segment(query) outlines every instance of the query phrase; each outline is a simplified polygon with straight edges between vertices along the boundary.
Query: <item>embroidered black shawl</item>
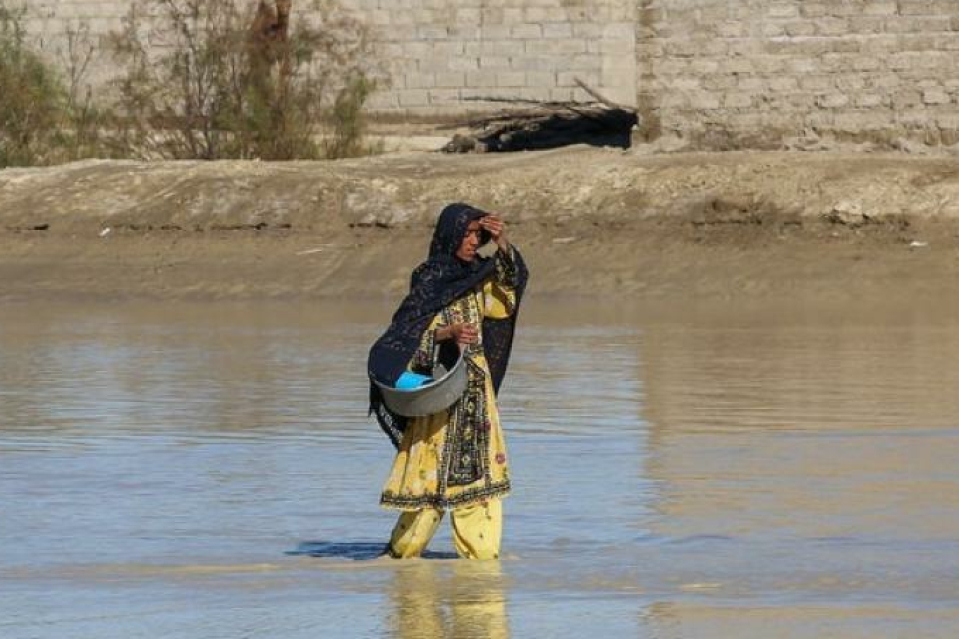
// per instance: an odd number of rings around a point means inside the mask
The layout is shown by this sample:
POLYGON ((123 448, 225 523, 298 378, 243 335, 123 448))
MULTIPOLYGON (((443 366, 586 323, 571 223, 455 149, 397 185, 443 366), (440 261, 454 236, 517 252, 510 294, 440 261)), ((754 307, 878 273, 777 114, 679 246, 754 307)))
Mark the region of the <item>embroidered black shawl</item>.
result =
MULTIPOLYGON (((405 418, 390 411, 383 402, 381 394, 372 379, 391 386, 405 370, 420 343, 422 335, 435 315, 457 298, 468 293, 494 273, 494 259, 477 257, 471 262, 464 262, 455 256, 471 221, 484 217, 488 213, 466 204, 456 203, 443 208, 435 228, 428 259, 413 270, 409 292, 394 314, 389 328, 371 347, 368 360, 368 373, 370 377, 370 410, 397 449, 407 422, 405 418)), ((518 250, 512 250, 516 272, 516 308, 510 317, 502 320, 484 319, 482 328, 484 349, 496 391, 500 386, 508 365, 517 313, 528 276, 527 270, 518 250)), ((490 238, 485 230, 481 242, 490 238)))

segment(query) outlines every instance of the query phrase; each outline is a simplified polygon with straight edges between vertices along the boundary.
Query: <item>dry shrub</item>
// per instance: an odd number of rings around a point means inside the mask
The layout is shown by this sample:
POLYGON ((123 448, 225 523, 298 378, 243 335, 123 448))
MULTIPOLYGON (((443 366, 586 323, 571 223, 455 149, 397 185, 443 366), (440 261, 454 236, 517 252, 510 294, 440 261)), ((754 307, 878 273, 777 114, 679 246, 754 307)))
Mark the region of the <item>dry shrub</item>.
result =
POLYGON ((68 24, 66 31, 66 47, 58 52, 62 69, 58 68, 36 51, 27 37, 23 24, 27 10, 25 5, 12 9, 0 0, 0 119, 0 167, 53 164, 88 157, 109 155, 100 131, 108 115, 94 104, 85 77, 94 52, 87 24, 68 24))
POLYGON ((256 13, 254 3, 243 0, 134 0, 121 32, 113 34, 110 49, 125 69, 117 84, 122 125, 119 135, 130 154, 167 158, 257 158, 275 160, 340 156, 361 152, 363 105, 374 84, 370 78, 372 42, 365 26, 331 1, 316 0, 309 5, 322 20, 315 25, 296 19, 283 39, 267 40, 255 36, 252 27, 256 13), (334 122, 333 142, 324 145, 317 142, 325 122, 334 122))

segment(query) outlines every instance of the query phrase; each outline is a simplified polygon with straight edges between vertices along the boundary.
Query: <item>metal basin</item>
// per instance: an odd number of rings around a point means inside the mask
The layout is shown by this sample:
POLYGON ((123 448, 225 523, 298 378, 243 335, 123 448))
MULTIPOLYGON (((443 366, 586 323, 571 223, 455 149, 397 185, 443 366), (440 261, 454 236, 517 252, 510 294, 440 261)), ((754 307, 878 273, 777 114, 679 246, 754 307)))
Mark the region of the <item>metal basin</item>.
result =
POLYGON ((433 380, 414 389, 399 389, 382 384, 374 379, 373 383, 380 389, 384 402, 389 409, 399 415, 407 417, 421 417, 444 411, 460 399, 467 387, 468 375, 462 349, 453 342, 445 342, 437 348, 437 355, 434 359, 436 363, 432 374, 433 380))

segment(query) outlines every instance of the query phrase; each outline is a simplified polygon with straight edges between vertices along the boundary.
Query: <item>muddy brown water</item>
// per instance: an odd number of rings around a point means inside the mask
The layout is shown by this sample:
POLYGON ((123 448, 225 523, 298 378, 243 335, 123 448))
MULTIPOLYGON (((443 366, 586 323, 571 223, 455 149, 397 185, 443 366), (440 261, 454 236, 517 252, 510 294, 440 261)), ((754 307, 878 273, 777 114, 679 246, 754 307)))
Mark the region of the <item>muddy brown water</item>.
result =
POLYGON ((392 451, 366 414, 365 348, 389 318, 390 303, 191 304, 18 304, 0 308, 0 636, 11 639, 58 637, 387 637, 624 636, 647 637, 952 637, 959 625, 959 314, 897 302, 818 305, 672 304, 637 306, 531 299, 524 308, 512 366, 501 399, 516 486, 508 502, 503 561, 473 563, 455 560, 446 524, 425 559, 399 563, 378 556, 394 516, 376 505, 392 451))

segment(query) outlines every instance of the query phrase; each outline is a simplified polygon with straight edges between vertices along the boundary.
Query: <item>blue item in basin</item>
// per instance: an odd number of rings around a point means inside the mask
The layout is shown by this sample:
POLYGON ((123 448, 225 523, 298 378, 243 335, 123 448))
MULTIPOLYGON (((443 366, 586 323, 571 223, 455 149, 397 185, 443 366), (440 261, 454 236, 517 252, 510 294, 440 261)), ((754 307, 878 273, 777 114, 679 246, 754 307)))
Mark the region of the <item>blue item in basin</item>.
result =
POLYGON ((467 367, 462 348, 452 340, 445 340, 435 347, 433 359, 432 376, 405 371, 393 384, 388 385, 371 378, 378 389, 387 408, 398 415, 405 417, 417 417, 431 415, 448 409, 461 398, 466 389, 468 381, 467 367))
POLYGON ((427 376, 407 371, 398 378, 395 384, 395 388, 399 390, 409 390, 417 388, 434 380, 432 379, 434 378, 427 376))

